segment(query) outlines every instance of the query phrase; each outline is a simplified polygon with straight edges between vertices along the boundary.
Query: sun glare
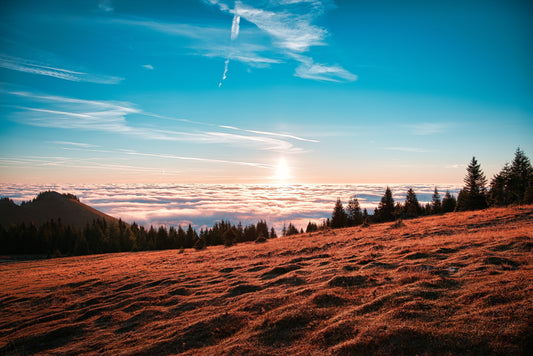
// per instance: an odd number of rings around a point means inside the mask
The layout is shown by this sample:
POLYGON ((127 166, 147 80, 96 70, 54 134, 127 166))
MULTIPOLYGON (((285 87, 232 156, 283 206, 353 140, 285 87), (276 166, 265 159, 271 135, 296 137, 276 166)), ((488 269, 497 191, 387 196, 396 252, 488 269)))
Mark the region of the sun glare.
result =
POLYGON ((287 181, 290 177, 290 171, 284 158, 281 158, 276 168, 276 170, 274 178, 275 179, 279 181, 287 181))

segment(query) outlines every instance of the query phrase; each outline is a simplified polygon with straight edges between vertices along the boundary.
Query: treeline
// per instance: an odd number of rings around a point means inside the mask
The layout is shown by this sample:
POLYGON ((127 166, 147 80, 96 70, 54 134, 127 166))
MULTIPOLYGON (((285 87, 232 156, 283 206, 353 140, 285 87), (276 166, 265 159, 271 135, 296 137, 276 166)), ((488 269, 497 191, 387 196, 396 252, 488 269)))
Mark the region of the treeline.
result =
POLYGON ((515 204, 533 204, 533 168, 529 159, 519 147, 511 163, 506 163, 502 170, 487 185, 487 180, 475 156, 468 165, 463 187, 456 198, 447 190, 442 200, 436 186, 431 201, 424 205, 420 204, 413 189, 409 187, 404 203, 394 201, 391 189, 387 187, 383 196, 373 214, 369 215, 366 209, 361 210, 357 197, 355 196, 350 199, 345 210, 340 199, 336 202, 331 219, 327 219, 320 227, 310 222, 307 230, 311 225, 311 232, 321 228, 336 228, 356 226, 373 222, 382 222, 393 221, 400 218, 405 219, 428 215, 459 211, 478 210, 493 206, 505 206, 515 204))
POLYGON ((200 249, 214 245, 224 245, 229 246, 239 242, 253 241, 262 242, 268 239, 277 237, 274 229, 269 229, 267 223, 263 221, 243 227, 241 223, 236 225, 224 221, 218 222, 211 228, 201 229, 199 233, 193 229, 190 224, 186 230, 180 226, 167 228, 161 226, 157 228, 151 227, 147 229, 134 223, 129 225, 120 220, 116 223, 110 223, 102 219, 97 219, 82 229, 76 229, 62 223, 60 219, 48 221, 40 226, 33 224, 13 224, 6 228, 0 226, 0 254, 8 255, 19 254, 28 255, 33 254, 51 257, 121 252, 193 248, 200 249))

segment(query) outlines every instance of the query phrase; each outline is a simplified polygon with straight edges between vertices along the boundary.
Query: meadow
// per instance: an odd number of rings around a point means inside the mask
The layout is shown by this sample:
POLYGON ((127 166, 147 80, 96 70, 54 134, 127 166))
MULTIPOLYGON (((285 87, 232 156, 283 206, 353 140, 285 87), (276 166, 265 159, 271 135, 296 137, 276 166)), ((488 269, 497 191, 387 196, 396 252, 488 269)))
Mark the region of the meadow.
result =
POLYGON ((0 354, 185 354, 309 355, 394 354, 491 354, 512 355, 531 354, 533 350, 533 205, 431 216, 394 223, 330 230, 226 247, 215 245, 199 251, 193 249, 111 254, 0 263, 0 354))

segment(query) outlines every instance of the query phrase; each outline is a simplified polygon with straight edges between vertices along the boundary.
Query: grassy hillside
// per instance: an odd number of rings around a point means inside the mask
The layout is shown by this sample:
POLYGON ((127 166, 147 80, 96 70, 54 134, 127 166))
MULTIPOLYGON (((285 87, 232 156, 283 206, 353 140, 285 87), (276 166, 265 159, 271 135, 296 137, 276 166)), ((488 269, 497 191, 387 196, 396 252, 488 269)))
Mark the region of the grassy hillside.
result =
POLYGON ((116 222, 116 219, 87 205, 82 203, 73 196, 58 193, 53 191, 40 193, 36 199, 21 206, 15 204, 9 200, 5 200, 0 201, 0 225, 8 227, 12 224, 18 224, 23 222, 27 224, 34 223, 38 226, 52 219, 57 221, 59 217, 63 224, 79 229, 83 228, 89 223, 96 219, 103 219, 109 222, 116 222))
POLYGON ((227 248, 219 246, 200 251, 166 251, 113 254, 0 264, 0 354, 50 353, 165 354, 247 354, 251 355, 364 354, 531 354, 533 347, 533 205, 444 215, 405 221, 402 227, 391 223, 308 234, 268 241, 262 244, 248 243, 227 248))

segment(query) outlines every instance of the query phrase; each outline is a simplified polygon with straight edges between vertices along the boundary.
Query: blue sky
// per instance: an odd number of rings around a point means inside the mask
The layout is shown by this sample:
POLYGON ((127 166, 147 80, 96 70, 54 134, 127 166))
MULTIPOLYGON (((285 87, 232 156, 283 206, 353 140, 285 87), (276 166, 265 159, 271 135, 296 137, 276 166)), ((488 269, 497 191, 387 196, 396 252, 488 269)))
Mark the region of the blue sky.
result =
POLYGON ((0 4, 0 181, 8 183, 160 183, 461 183, 467 162, 475 155, 489 178, 510 160, 519 145, 530 157, 533 153, 533 3, 526 1, 351 1, 287 0, 237 1, 215 0, 147 1, 7 1, 0 4))

